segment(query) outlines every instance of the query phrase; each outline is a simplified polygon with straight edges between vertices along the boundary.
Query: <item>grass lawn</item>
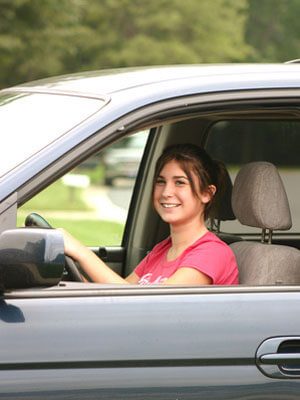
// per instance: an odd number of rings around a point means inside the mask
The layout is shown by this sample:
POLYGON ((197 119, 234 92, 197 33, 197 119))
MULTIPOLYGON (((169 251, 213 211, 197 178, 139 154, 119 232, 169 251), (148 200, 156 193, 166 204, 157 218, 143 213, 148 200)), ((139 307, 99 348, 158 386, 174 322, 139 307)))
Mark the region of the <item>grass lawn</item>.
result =
POLYGON ((51 219, 51 224, 56 227, 62 227, 83 243, 88 246, 120 245, 122 240, 123 230, 123 225, 108 221, 81 220, 59 219, 51 219))
MULTIPOLYGON (((52 218, 47 218, 48 222, 54 227, 62 227, 87 246, 101 246, 120 245, 122 240, 123 230, 124 229, 123 225, 113 222, 87 219, 73 220, 75 219, 52 218)), ((17 226, 23 226, 25 217, 22 212, 18 217, 17 226)))
POLYGON ((36 212, 42 215, 54 227, 61 227, 65 229, 87 246, 99 246, 120 245, 122 240, 124 226, 118 223, 109 221, 101 221, 94 219, 84 217, 85 211, 92 211, 90 207, 84 202, 82 194, 84 189, 75 188, 71 189, 58 180, 48 187, 25 204, 18 210, 17 226, 24 226, 25 216, 31 212, 36 212), (72 212, 78 212, 82 212, 82 218, 72 218, 72 212), (65 212, 63 216, 55 217, 55 211, 61 212, 65 212), (48 217, 47 212, 51 212, 51 217, 48 217))
POLYGON ((72 188, 68 187, 58 180, 30 200, 22 206, 21 210, 52 210, 85 211, 89 210, 89 208, 82 198, 83 189, 77 188, 72 188))

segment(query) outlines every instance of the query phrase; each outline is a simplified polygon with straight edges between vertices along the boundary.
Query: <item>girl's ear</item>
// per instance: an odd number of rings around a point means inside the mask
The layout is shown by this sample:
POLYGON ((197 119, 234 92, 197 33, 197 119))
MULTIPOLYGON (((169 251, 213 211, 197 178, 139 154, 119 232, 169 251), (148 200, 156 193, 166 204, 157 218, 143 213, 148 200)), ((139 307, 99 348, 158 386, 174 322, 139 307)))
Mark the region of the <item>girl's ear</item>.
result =
POLYGON ((207 189, 201 193, 201 201, 205 204, 209 203, 211 201, 215 194, 217 189, 215 185, 209 185, 207 189))

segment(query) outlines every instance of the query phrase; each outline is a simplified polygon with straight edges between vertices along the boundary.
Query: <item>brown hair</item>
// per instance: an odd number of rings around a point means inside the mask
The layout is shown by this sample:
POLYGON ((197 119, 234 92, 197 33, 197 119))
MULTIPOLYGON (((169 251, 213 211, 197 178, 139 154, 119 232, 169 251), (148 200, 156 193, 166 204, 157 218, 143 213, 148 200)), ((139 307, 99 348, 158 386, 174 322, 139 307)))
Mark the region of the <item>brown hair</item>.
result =
POLYGON ((198 177, 200 190, 202 192, 209 192, 211 195, 211 200, 205 205, 204 212, 204 219, 208 219, 209 213, 217 197, 218 197, 222 194, 224 190, 226 169, 223 163, 212 159, 204 149, 194 144, 186 143, 188 144, 179 144, 170 146, 166 148, 158 159, 156 163, 153 185, 153 190, 158 177, 161 171, 166 164, 171 161, 177 161, 180 166, 190 181, 192 191, 194 195, 198 197, 198 195, 194 181, 192 177, 192 171, 198 177), (209 185, 213 185, 216 187, 217 191, 215 195, 210 189, 209 185))

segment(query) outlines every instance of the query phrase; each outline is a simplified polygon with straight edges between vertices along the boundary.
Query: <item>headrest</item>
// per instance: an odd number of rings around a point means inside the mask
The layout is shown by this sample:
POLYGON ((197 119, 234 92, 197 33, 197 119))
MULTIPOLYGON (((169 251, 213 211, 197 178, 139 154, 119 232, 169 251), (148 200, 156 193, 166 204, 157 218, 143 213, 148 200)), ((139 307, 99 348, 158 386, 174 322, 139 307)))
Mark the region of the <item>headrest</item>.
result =
POLYGON ((220 221, 235 220, 236 218, 233 212, 231 202, 232 193, 232 189, 233 185, 229 174, 226 168, 224 166, 224 184, 225 190, 221 193, 216 193, 215 197, 214 202, 209 212, 209 218, 214 219, 220 221))
POLYGON ((253 162, 243 166, 236 177, 233 188, 232 197, 232 204, 233 210, 237 218, 242 224, 263 229, 280 230, 287 230, 292 226, 291 215, 287 196, 280 176, 275 166, 268 162, 253 162))

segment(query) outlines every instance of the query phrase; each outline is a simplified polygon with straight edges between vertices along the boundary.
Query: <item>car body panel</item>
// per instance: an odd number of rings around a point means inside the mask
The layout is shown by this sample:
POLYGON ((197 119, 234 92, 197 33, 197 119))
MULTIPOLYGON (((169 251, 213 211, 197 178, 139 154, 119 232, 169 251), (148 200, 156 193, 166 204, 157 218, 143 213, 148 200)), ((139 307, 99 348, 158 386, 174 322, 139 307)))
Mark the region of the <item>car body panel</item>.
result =
MULTIPOLYGON (((250 88, 283 87, 283 82, 285 87, 289 86, 288 81, 294 88, 299 80, 299 65, 295 64, 241 64, 205 65, 187 65, 127 68, 87 72, 40 80, 17 86, 23 89, 44 88, 44 89, 68 91, 100 96, 118 94, 128 90, 144 92, 144 98, 150 97, 149 92, 144 90, 147 86, 151 93, 156 92, 152 88, 162 88, 157 94, 161 96, 162 90, 164 93, 163 98, 167 98, 168 90, 172 91, 178 95, 177 85, 184 84, 184 94, 193 94, 206 91, 208 87, 212 89, 218 82, 218 90, 232 90, 238 81, 241 89, 250 88), (174 88, 174 82, 177 83, 174 88)), ((132 98, 128 101, 135 102, 132 98)))
MULTIPOLYGON (((284 311, 288 308, 291 313, 296 313, 299 307, 299 294, 288 290, 276 294, 267 290, 259 292, 230 288, 209 290, 199 288, 194 290, 184 289, 170 290, 157 294, 146 289, 137 293, 123 290, 104 290, 96 289, 92 292, 81 296, 78 291, 72 294, 63 289, 59 296, 42 298, 8 298, 0 307, 3 323, 0 334, 1 342, 14 344, 19 343, 17 350, 9 345, 1 348, 0 378, 2 383, 0 387, 1 393, 36 395, 48 396, 54 381, 59 396, 72 394, 75 400, 83 394, 89 399, 95 389, 107 399, 114 393, 117 398, 135 398, 142 399, 145 393, 159 399, 169 398, 167 393, 177 390, 180 398, 191 399, 198 395, 205 399, 211 398, 211 391, 213 387, 214 398, 231 399, 241 399, 253 393, 253 387, 260 396, 271 396, 275 389, 278 396, 285 392, 285 380, 271 380, 262 374, 256 366, 255 353, 262 341, 273 336, 290 336, 299 333, 299 324, 296 319, 292 320, 284 311), (14 374, 14 389, 6 379, 14 374), (83 385, 78 383, 80 376, 84 381, 83 385), (30 381, 26 382, 26 376, 31 376, 30 381), (257 303, 261 309, 257 313, 257 303)), ((299 386, 299 381, 295 381, 290 385, 295 396, 299 386)))

